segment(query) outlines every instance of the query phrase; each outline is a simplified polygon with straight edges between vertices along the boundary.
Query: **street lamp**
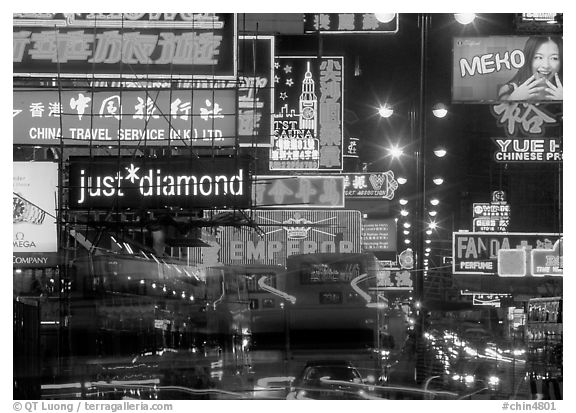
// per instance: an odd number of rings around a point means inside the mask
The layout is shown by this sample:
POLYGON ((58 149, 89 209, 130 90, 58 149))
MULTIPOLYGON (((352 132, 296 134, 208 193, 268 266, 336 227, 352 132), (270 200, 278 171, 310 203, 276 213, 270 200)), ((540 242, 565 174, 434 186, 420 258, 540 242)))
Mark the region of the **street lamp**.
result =
POLYGON ((396 16, 396 14, 394 13, 376 13, 374 14, 377 20, 382 23, 388 23, 392 21, 396 16))
POLYGON ((457 22, 463 25, 466 25, 472 23, 475 19, 477 14, 473 13, 454 13, 454 16, 457 22))
POLYGON ((388 118, 393 115, 394 111, 391 107, 385 104, 385 105, 380 106, 380 107, 378 110, 379 115, 384 118, 388 118))
POLYGON ((433 113, 435 117, 439 118, 443 118, 447 115, 448 111, 446 106, 442 103, 437 103, 433 105, 432 110, 433 113))

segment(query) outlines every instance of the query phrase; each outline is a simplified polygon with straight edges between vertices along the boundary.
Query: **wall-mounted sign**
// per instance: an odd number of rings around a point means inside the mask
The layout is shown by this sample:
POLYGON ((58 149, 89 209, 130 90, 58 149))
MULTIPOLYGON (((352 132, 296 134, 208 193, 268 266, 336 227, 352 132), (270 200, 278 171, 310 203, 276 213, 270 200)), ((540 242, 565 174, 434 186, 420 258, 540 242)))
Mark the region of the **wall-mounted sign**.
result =
POLYGON ((504 191, 494 191, 492 202, 488 203, 473 203, 473 232, 506 232, 510 222, 510 206, 506 201, 504 191))
POLYGON ((494 153, 494 161, 501 163, 521 162, 526 163, 553 162, 562 162, 563 158, 562 145, 562 138, 491 138, 497 149, 494 153))
POLYGON ((214 90, 183 90, 75 91, 29 91, 13 90, 13 135, 15 144, 59 144, 62 136, 65 144, 78 145, 158 145, 235 146, 236 116, 236 96, 233 90, 218 89, 214 90))
POLYGON ((345 137, 344 140, 343 155, 344 157, 355 158, 359 158, 359 145, 360 139, 355 137, 345 137))
POLYGON ((56 254, 49 254, 57 252, 57 238, 56 207, 58 176, 58 163, 46 162, 13 162, 13 265, 20 267, 29 267, 48 266, 56 264, 56 254))
POLYGON ((249 181, 250 177, 249 162, 247 158, 211 158, 174 157, 163 159, 156 158, 110 157, 71 157, 69 177, 69 205, 70 209, 115 208, 163 208, 169 206, 175 206, 185 208, 201 208, 226 207, 245 208, 249 207, 251 198, 249 181))
POLYGON ((324 208, 344 208, 344 177, 340 176, 289 176, 264 175, 260 176, 255 176, 253 180, 253 190, 254 198, 253 205, 262 208, 324 208))
POLYGON ((390 200, 394 198, 395 191, 398 187, 398 182, 395 180, 393 171, 387 171, 385 172, 355 173, 347 173, 343 174, 345 181, 345 196, 348 198, 382 198, 390 200))
POLYGON ((365 251, 373 252, 376 251, 386 251, 395 252, 397 248, 397 231, 395 219, 389 218, 391 219, 364 219, 362 223, 362 246, 365 251))
POLYGON ((499 104, 490 106, 490 110, 492 114, 497 120, 497 125, 503 129, 508 137, 515 137, 516 135, 536 137, 541 137, 546 134, 547 128, 551 128, 559 125, 556 114, 555 116, 547 110, 546 105, 541 105, 537 106, 529 103, 518 103, 504 102, 499 104))
POLYGON ((373 13, 320 13, 316 14, 304 14, 304 32, 311 33, 319 32, 328 34, 363 33, 398 33, 398 23, 399 19, 398 14, 391 14, 388 22, 384 23, 378 20, 376 15, 373 13))
POLYGON ((238 94, 238 141, 240 146, 247 146, 251 147, 260 146, 264 147, 271 146, 273 132, 272 131, 275 110, 274 87, 274 63, 275 49, 274 36, 241 36, 239 43, 239 66, 238 71, 239 75, 238 94))
POLYGON ((376 274, 376 287, 372 287, 368 290, 375 291, 398 290, 413 290, 414 285, 410 271, 404 269, 394 268, 381 268, 379 264, 376 274))
POLYGON ((527 33, 563 33, 563 13, 517 13, 515 16, 515 27, 518 32, 527 33))
POLYGON ((341 170, 343 166, 343 100, 344 76, 343 57, 330 57, 297 56, 293 57, 276 57, 274 82, 275 90, 275 107, 273 145, 270 151, 270 170, 341 170))
MULTIPOLYGON (((229 227, 221 227, 217 236, 218 243, 209 248, 191 248, 191 257, 201 263, 207 257, 218 256, 218 262, 226 264, 273 264, 286 265, 286 259, 289 255, 323 252, 340 252, 361 253, 361 215, 360 211, 336 210, 254 210, 245 212, 246 216, 251 217, 259 231, 246 227, 237 228, 229 227)), ((213 211, 216 214, 223 211, 213 211)), ((206 210, 205 215, 210 213, 206 210)))
POLYGON ((461 295, 466 296, 472 296, 472 304, 476 306, 490 306, 498 308, 501 307, 501 299, 510 297, 510 294, 505 294, 483 293, 469 292, 461 291, 461 295))
POLYGON ((236 58, 237 24, 235 14, 201 13, 102 13, 98 14, 76 13, 70 14, 46 13, 44 18, 37 18, 28 13, 15 16, 13 22, 13 73, 18 76, 54 76, 84 78, 136 78, 140 77, 153 78, 233 77, 237 75, 236 58))
POLYGON ((454 232, 453 237, 453 274, 461 274, 516 275, 521 276, 530 274, 528 260, 533 250, 547 250, 544 254, 552 255, 554 243, 561 238, 562 234, 544 233, 492 233, 454 232), (499 255, 503 255, 502 250, 511 260, 504 261, 499 255), (502 265, 506 265, 505 269, 498 268, 502 265), (509 254, 509 250, 514 250, 514 254, 509 254))
POLYGON ((488 36, 486 37, 454 37, 453 42, 453 74, 452 101, 464 103, 488 103, 500 101, 535 101, 558 102, 563 100, 562 57, 562 36, 488 36))
POLYGON ((513 249, 500 249, 498 256, 498 275, 504 277, 522 277, 527 275, 538 276, 563 276, 563 243, 562 239, 557 240, 553 245, 551 240, 547 239, 535 249, 525 250, 520 251, 513 249))
POLYGON ((185 89, 189 94, 191 90, 196 90, 232 89, 237 96, 237 106, 238 126, 237 139, 239 146, 260 147, 271 147, 274 106, 274 90, 273 86, 274 70, 274 36, 240 36, 238 44, 238 79, 222 79, 218 78, 192 79, 188 80, 182 79, 157 79, 152 81, 144 79, 116 80, 103 79, 84 81, 71 81, 73 85, 80 83, 83 88, 87 87, 95 90, 103 88, 109 89, 146 89, 150 90, 167 89, 185 89))

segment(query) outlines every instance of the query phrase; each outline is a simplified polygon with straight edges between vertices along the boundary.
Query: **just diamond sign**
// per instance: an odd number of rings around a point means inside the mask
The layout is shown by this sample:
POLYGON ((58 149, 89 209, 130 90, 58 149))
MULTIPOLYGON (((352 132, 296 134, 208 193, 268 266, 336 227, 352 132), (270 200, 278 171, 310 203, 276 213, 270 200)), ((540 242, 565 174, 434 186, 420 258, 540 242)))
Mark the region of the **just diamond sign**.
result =
POLYGON ((250 206, 250 196, 248 182, 249 176, 248 159, 175 157, 164 159, 100 157, 96 158, 70 157, 70 195, 69 204, 72 209, 107 208, 113 207, 126 208, 142 207, 149 208, 162 208, 168 206, 187 208, 199 208, 228 207, 245 208, 250 206))

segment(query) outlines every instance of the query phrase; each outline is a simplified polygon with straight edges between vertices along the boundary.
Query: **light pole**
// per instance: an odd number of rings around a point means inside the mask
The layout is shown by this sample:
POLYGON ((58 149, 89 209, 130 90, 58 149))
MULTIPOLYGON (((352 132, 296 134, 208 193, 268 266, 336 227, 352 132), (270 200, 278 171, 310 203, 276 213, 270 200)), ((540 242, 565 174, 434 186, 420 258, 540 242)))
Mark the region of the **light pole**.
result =
POLYGON ((425 158, 426 144, 426 114, 425 107, 426 101, 425 97, 426 85, 427 55, 427 46, 430 17, 427 13, 418 14, 418 24, 420 31, 420 44, 419 77, 417 99, 417 104, 411 112, 410 120, 411 124, 411 130, 417 134, 411 138, 417 140, 415 153, 416 171, 416 203, 414 225, 414 232, 415 284, 414 295, 417 306, 417 314, 415 326, 417 359, 416 366, 416 383, 421 383, 425 377, 424 343, 423 337, 424 329, 424 317, 426 310, 423 305, 424 299, 424 225, 426 190, 426 162, 425 158))

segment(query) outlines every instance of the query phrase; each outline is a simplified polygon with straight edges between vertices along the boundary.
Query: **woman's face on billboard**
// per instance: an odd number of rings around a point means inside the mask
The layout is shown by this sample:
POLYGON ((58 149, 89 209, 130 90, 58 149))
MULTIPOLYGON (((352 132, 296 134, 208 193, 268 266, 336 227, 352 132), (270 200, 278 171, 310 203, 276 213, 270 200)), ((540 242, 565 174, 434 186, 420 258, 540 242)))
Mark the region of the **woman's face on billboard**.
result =
POLYGON ((532 63, 532 72, 538 80, 539 79, 551 80, 559 71, 561 62, 560 61, 558 45, 550 39, 548 41, 540 45, 536 51, 532 63))

